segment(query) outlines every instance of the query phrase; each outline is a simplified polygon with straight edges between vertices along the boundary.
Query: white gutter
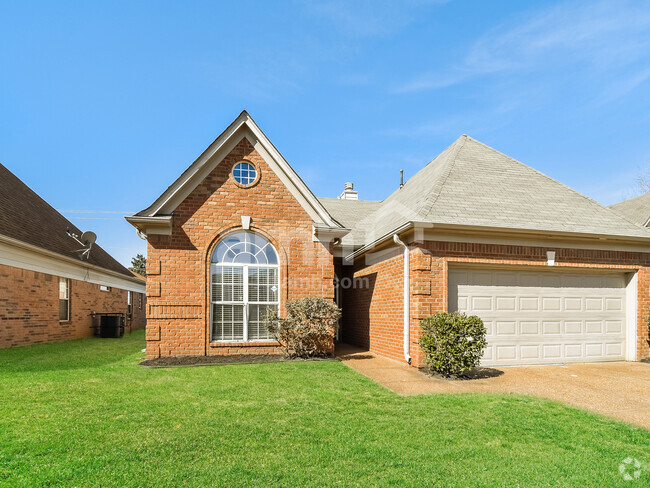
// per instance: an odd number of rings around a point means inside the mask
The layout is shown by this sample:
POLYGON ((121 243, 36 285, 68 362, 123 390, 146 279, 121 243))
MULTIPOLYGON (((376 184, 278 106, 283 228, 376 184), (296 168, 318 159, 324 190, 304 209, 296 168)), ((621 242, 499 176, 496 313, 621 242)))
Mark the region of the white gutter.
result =
POLYGON ((403 346, 404 358, 409 365, 411 364, 410 345, 410 256, 408 246, 399 239, 398 234, 393 234, 393 241, 404 249, 404 269, 403 273, 404 291, 403 318, 404 322, 403 327, 404 336, 403 341, 403 346))

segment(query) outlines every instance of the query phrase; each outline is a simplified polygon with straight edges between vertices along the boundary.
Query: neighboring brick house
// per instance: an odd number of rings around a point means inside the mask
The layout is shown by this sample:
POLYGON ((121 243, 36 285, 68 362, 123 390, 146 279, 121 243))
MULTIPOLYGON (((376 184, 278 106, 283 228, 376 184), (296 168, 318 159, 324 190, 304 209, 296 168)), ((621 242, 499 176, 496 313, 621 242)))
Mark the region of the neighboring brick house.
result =
POLYGON ((93 313, 123 313, 127 315, 125 326, 127 331, 144 328, 146 321, 146 284, 143 278, 135 276, 113 258, 97 244, 93 244, 87 256, 80 257, 80 243, 68 234, 82 235, 79 230, 7 169, 0 164, 0 348, 66 340, 92 336, 93 313))
POLYGON ((438 311, 461 311, 482 316, 488 330, 488 346, 482 365, 509 365, 641 359, 650 356, 646 319, 650 302, 650 232, 548 177, 464 135, 382 202, 361 201, 350 183, 338 199, 316 198, 246 112, 242 113, 151 206, 126 220, 148 237, 147 357, 277 352, 278 348, 266 335, 259 316, 267 306, 283 308, 285 301, 312 294, 335 300, 343 309, 341 340, 417 366, 424 362, 418 346, 420 319, 438 311))

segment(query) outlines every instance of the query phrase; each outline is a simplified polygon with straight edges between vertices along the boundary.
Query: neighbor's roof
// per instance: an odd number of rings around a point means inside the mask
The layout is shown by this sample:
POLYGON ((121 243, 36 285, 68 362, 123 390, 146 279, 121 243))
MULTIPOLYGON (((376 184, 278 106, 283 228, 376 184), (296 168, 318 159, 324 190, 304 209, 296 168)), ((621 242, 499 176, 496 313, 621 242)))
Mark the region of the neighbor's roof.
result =
MULTIPOLYGON (((25 243, 72 258, 78 258, 79 243, 65 233, 67 229, 80 236, 81 231, 46 202, 5 167, 0 163, 0 234, 25 243)), ((105 269, 122 274, 133 280, 133 274, 118 262, 98 245, 94 244, 86 262, 105 269)))
MULTIPOLYGON (((392 194, 380 203, 375 210, 365 215, 358 215, 349 238, 355 245, 362 243, 367 245, 410 222, 488 227, 535 231, 578 233, 607 236, 650 238, 650 231, 632 223, 606 207, 547 176, 467 136, 463 135, 392 194)), ((341 200, 338 206, 349 206, 345 214, 353 212, 354 201, 341 200)), ((335 219, 345 219, 343 211, 328 207, 335 219)))
POLYGON ((650 219, 650 191, 640 196, 626 200, 610 206, 610 208, 624 217, 628 220, 638 225, 645 226, 650 219))

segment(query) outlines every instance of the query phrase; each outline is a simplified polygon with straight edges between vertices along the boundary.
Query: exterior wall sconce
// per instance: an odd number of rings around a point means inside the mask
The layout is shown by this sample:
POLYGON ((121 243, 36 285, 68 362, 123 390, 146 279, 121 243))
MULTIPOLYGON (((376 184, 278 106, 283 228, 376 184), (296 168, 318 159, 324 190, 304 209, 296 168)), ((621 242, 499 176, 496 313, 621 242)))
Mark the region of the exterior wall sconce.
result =
POLYGON ((552 250, 548 250, 546 254, 547 254, 547 262, 548 266, 554 266, 555 264, 555 258, 556 252, 552 250))

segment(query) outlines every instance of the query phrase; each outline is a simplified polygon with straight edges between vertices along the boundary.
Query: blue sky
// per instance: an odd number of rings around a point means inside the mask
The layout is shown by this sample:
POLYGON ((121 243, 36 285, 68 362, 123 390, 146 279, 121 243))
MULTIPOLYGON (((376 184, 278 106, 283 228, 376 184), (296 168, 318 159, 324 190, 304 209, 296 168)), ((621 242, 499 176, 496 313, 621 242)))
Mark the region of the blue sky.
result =
POLYGON ((650 162, 650 1, 525 2, 515 1, 412 1, 154 2, 32 2, 3 0, 0 9, 0 161, 81 229, 97 231, 99 243, 125 265, 146 247, 122 216, 148 206, 244 108, 248 111, 317 196, 336 197, 346 181, 354 181, 363 199, 383 199, 397 187, 401 167, 408 178, 464 132, 607 205, 635 195, 637 176, 650 162))

